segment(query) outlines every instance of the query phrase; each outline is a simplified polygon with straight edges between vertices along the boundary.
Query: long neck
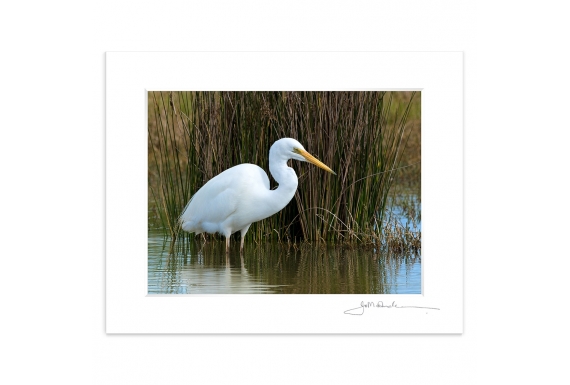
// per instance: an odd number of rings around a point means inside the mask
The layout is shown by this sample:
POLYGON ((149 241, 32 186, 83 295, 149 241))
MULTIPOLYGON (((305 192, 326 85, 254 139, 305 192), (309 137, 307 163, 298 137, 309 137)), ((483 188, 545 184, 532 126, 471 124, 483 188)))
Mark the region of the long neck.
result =
POLYGON ((292 168, 287 166, 287 159, 281 157, 270 151, 269 160, 269 166, 271 174, 278 184, 279 184, 277 189, 271 191, 272 198, 278 210, 280 210, 288 204, 294 196, 296 190, 298 185, 298 179, 296 173, 292 168))

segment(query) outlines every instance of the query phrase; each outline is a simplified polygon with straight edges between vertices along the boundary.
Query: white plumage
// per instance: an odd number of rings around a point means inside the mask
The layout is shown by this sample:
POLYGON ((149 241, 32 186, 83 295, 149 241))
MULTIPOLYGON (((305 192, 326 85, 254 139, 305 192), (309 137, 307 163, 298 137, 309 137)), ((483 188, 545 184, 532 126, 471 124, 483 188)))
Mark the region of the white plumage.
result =
POLYGON ((239 248, 243 249, 244 237, 252 223, 268 217, 283 209, 293 197, 297 188, 298 182, 297 176, 293 168, 287 166, 287 160, 292 159, 310 162, 334 174, 331 169, 308 153, 298 141, 290 138, 284 138, 275 142, 270 149, 269 158, 269 167, 272 175, 279 185, 277 189, 271 191, 268 177, 264 170, 253 164, 241 164, 224 171, 210 180, 200 189, 193 196, 180 217, 181 228, 187 232, 202 233, 222 233, 226 238, 226 251, 229 251, 229 238, 234 232, 241 231, 241 244, 239 248))

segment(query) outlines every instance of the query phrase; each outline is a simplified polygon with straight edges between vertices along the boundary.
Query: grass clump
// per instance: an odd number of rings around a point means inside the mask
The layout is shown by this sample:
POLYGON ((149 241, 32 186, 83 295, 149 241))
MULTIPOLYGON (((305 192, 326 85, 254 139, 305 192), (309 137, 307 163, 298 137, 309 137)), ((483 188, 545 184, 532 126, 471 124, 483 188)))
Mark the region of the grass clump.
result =
MULTIPOLYGON (((149 218, 155 218, 154 226, 163 228, 174 242, 184 233, 179 229, 177 219, 193 194, 210 179, 224 170, 241 163, 254 163, 269 173, 268 160, 269 147, 277 140, 284 137, 296 138, 310 152, 334 170, 337 176, 322 171, 314 166, 295 161, 289 162, 299 177, 299 186, 294 198, 282 211, 251 226, 245 241, 263 242, 269 240, 292 242, 302 240, 314 242, 384 242, 398 236, 414 244, 416 238, 399 232, 386 218, 390 194, 394 181, 401 175, 404 184, 420 186, 420 159, 418 135, 410 135, 415 128, 419 133, 419 123, 411 126, 407 121, 419 122, 419 95, 414 92, 148 92, 149 196, 149 218), (405 145, 415 142, 415 150, 405 145)), ((270 175, 271 189, 277 185, 270 175)), ((192 235, 184 234, 184 239, 193 239, 192 235)))

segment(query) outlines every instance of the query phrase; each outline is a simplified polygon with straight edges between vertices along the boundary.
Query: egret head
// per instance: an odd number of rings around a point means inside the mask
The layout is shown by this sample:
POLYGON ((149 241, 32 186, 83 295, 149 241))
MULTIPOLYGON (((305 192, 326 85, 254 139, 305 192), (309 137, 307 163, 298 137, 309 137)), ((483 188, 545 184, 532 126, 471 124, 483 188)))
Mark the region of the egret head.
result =
POLYGON ((274 143, 270 150, 270 157, 273 152, 280 157, 287 159, 292 159, 309 162, 323 169, 336 175, 336 173, 323 163, 306 151, 302 145, 296 140, 291 138, 284 138, 279 140, 274 143))

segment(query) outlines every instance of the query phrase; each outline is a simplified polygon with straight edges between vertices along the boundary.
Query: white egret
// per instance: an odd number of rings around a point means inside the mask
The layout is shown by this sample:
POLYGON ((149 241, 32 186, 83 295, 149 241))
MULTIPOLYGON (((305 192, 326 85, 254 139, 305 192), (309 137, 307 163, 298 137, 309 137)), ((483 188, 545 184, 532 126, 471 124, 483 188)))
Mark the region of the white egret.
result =
POLYGON ((229 252, 229 243, 231 234, 241 230, 241 239, 240 250, 243 250, 244 238, 251 224, 266 218, 282 210, 292 200, 298 185, 298 179, 294 170, 286 164, 289 159, 295 159, 301 161, 307 161, 325 170, 335 174, 330 168, 308 153, 297 140, 290 138, 283 138, 275 142, 269 150, 269 167, 271 174, 279 185, 277 189, 270 190, 269 178, 264 170, 256 165, 246 163, 235 166, 224 171, 210 180, 194 194, 184 210, 179 220, 183 230, 192 233, 220 233, 226 237, 226 252, 229 252))

